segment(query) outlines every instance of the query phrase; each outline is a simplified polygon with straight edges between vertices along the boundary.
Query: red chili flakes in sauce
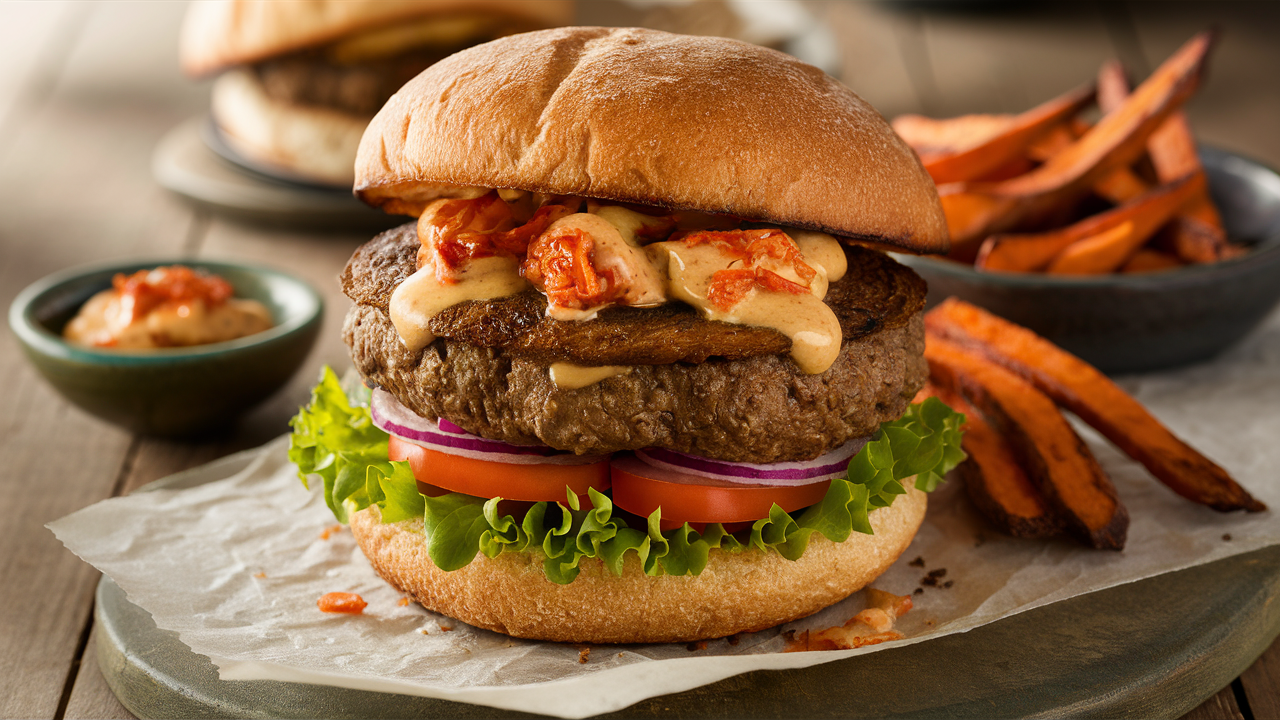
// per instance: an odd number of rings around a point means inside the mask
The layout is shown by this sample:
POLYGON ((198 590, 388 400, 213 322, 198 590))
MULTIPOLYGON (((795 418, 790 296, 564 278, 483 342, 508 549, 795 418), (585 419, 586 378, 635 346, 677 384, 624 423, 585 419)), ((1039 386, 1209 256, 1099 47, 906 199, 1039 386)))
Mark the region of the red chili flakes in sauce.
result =
POLYGON ((317 605, 320 610, 327 613, 352 614, 361 614, 368 604, 358 594, 342 592, 331 592, 323 596, 317 601, 317 605))
POLYGON ((128 276, 116 274, 113 279, 113 287, 121 296, 122 307, 131 322, 146 315, 157 307, 165 303, 182 304, 200 300, 210 307, 221 305, 233 295, 233 288, 226 280, 220 277, 197 272, 186 266, 175 265, 158 267, 152 270, 140 270, 128 276))
POLYGON ((818 273, 805 262, 795 242, 780 229, 752 229, 744 230, 714 231, 710 230, 693 232, 678 239, 689 245, 711 244, 742 261, 744 267, 721 270, 713 274, 707 292, 707 299, 719 309, 727 311, 740 302, 754 289, 803 295, 810 292, 809 286, 818 273), (791 267, 804 284, 789 280, 763 265, 791 267))

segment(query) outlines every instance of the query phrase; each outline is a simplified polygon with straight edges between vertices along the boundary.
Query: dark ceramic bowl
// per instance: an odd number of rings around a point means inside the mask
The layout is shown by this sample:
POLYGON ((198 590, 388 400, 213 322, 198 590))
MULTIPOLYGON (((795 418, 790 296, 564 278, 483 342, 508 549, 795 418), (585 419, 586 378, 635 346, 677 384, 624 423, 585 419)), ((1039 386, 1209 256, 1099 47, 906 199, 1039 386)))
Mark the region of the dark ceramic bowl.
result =
POLYGON ((323 299, 307 283, 274 270, 237 264, 180 260, 149 260, 73 269, 40 280, 21 292, 10 307, 9 323, 27 356, 43 376, 70 401, 95 416, 147 435, 188 436, 223 428, 285 384, 305 360, 319 332, 323 313, 323 299), (110 287, 113 275, 177 262, 222 276, 234 287, 236 297, 261 301, 273 315, 276 325, 267 331, 231 341, 192 347, 137 351, 115 351, 74 346, 60 337, 64 326, 93 294, 110 287))
POLYGON ((1110 374, 1157 370, 1209 359, 1239 340, 1257 326, 1280 301, 1280 175, 1261 164, 1228 152, 1205 148, 1200 151, 1213 198, 1220 210, 1230 238, 1251 245, 1251 251, 1238 259, 1153 273, 1066 278, 1038 274, 977 272, 969 266, 938 259, 912 256, 900 258, 928 282, 930 306, 952 295, 1029 328, 1110 374))

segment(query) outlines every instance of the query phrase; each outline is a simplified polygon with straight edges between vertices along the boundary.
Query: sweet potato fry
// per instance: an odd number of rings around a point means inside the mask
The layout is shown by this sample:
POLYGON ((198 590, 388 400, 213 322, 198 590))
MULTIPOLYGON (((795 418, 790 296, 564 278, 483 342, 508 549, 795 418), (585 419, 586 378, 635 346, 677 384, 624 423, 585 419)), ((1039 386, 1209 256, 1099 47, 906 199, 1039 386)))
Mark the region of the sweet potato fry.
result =
POLYGON ((1053 156, 1065 149, 1079 139, 1080 135, 1076 134, 1070 123, 1063 123, 1052 128, 1043 136, 1028 146, 1026 153, 1028 158, 1040 163, 1046 162, 1053 156))
POLYGON ((1097 100, 1099 108, 1104 115, 1121 107, 1130 94, 1130 85, 1125 71, 1122 64, 1117 60, 1112 59, 1104 63, 1100 68, 1097 80, 1097 100))
POLYGON ((1115 111, 1107 114, 1084 136, 1033 171, 1009 180, 992 183, 948 183, 938 188, 952 238, 952 258, 968 260, 975 256, 979 245, 988 235, 1027 225, 1033 226, 1049 213, 1086 193, 1092 185, 1116 169, 1127 166, 1140 157, 1152 132, 1180 107, 1196 88, 1213 38, 1211 33, 1202 33, 1192 39, 1167 60, 1115 111), (985 208, 982 212, 972 212, 975 207, 985 208), (974 200, 972 196, 984 198, 986 202, 974 200))
POLYGON ((1127 224, 1131 226, 1125 241, 1133 245, 1112 266, 1100 272, 1108 272, 1122 265, 1131 253, 1171 218, 1194 194, 1204 187, 1204 174, 1198 174, 1175 183, 1152 190, 1114 209, 1088 217, 1067 227, 1042 233, 1015 235, 994 235, 983 242, 975 260, 975 267, 986 270, 1010 272, 1029 272, 1043 270, 1061 254, 1077 242, 1110 233, 1127 224))
POLYGON ((922 159, 954 153, 982 143, 1004 131, 1015 119, 1015 115, 967 115, 944 119, 936 119, 914 114, 907 114, 896 117, 891 124, 895 131, 922 159))
POLYGON ((1062 533, 1062 523, 1051 511, 1043 496, 1036 488, 1019 465, 1015 454, 1007 439, 984 419, 981 415, 964 397, 948 388, 929 382, 917 397, 936 397, 966 417, 962 447, 969 457, 956 468, 970 498, 981 514, 1004 533, 1017 537, 1032 538, 1050 537, 1062 533))
POLYGON ((986 179, 996 170, 1024 155, 1029 145, 1043 136, 1053 128, 1066 122, 1094 101, 1094 88, 1086 85, 1052 99, 1015 117, 1003 131, 977 144, 946 155, 937 155, 924 162, 926 170, 938 184, 986 179))
POLYGON ((1176 256, 1150 248, 1141 248, 1119 269, 1124 273, 1135 273, 1159 271, 1170 269, 1184 265, 1176 256))
MULTIPOLYGON (((1206 188, 1187 204, 1180 216, 1188 221, 1175 224, 1166 232, 1170 237, 1169 244, 1181 261, 1195 263, 1211 263, 1221 259, 1227 243, 1220 216, 1206 188)), ((1158 179, 1163 183, 1202 171, 1195 143, 1184 113, 1178 112, 1171 115, 1151 136, 1147 145, 1150 158, 1158 179)), ((1104 113, 1119 107, 1128 95, 1128 87, 1122 67, 1115 61, 1110 61, 1101 68, 1098 80, 1099 89, 1098 102, 1104 113)))
MULTIPOLYGON (((1092 189, 1095 194, 1116 205, 1126 202, 1150 189, 1150 185, 1141 179, 1129 167, 1118 167, 1093 185, 1092 189)), ((1072 122, 1057 126, 1038 141, 1030 146, 1027 153, 1030 160, 1044 162, 1073 143, 1088 130, 1088 126, 1072 127, 1078 123, 1072 122)))
POLYGON ((1148 239, 1135 232, 1134 222, 1129 220, 1115 227, 1071 244, 1051 262, 1046 272, 1050 274, 1063 275, 1086 275, 1107 274, 1119 268, 1148 239))
POLYGON ((1153 244, 1160 249, 1171 253, 1185 263, 1211 263, 1224 259, 1224 255, 1227 251, 1227 244, 1224 232, 1210 225, 1192 214, 1195 209, 1203 207, 1203 200, 1197 203, 1197 198, 1193 198, 1184 206, 1182 214, 1177 217, 1159 233, 1153 244))
POLYGON ((1122 167, 1113 171, 1093 185, 1093 192, 1100 197, 1116 205, 1122 204, 1150 190, 1151 186, 1140 178, 1130 168, 1122 167))
POLYGON ((1092 547, 1100 549, 1123 549, 1128 525, 1128 514, 1116 495, 1114 487, 1084 442, 1074 431, 1052 401, 1022 378, 980 355, 941 338, 929 337, 926 342, 925 355, 933 382, 965 395, 1011 442, 1029 476, 1073 534, 1092 547))
POLYGON ((928 313, 925 320, 930 339, 926 348, 934 346, 934 336, 965 346, 1021 375, 1059 404, 1079 416, 1174 491, 1188 499, 1223 512, 1242 509, 1254 513, 1267 508, 1233 480, 1228 473, 1175 436, 1136 401, 1095 368, 1026 329, 1003 320, 965 302, 949 299, 928 313))

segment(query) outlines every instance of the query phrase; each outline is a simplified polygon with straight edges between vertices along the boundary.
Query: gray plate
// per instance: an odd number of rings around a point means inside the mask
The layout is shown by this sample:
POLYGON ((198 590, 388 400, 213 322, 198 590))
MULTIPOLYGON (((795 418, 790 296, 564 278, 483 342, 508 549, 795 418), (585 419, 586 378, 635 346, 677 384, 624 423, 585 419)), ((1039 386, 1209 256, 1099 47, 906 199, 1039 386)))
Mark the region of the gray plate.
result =
MULTIPOLYGON (((1280 630, 1280 546, 1052 604, 962 634, 798 670, 753 672, 679 694, 650 699, 615 713, 612 717, 812 717, 979 718, 1002 717, 1180 717, 1233 680, 1267 648, 1280 630)), ((140 717, 237 717, 431 718, 522 717, 517 713, 435 699, 272 681, 222 681, 208 658, 191 652, 172 632, 157 629, 148 612, 129 602, 117 585, 104 576, 97 589, 98 661, 109 686, 128 709, 140 717)))
POLYGON ((231 162, 214 151, 207 140, 207 118, 197 117, 186 121, 169 132, 156 147, 152 157, 152 173, 160 185, 213 212, 256 223, 317 230, 385 229, 402 223, 407 219, 370 208, 354 198, 349 188, 333 188, 278 179, 231 162))

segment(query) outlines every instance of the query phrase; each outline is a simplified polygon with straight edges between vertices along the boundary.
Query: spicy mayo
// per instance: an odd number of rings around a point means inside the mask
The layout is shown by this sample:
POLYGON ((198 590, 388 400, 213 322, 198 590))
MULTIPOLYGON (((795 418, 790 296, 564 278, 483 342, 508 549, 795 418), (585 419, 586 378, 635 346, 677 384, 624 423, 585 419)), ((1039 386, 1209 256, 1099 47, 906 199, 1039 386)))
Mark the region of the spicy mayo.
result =
POLYGON ((71 342, 85 346, 126 350, 200 345, 230 340, 268 330, 273 324, 270 312, 259 302, 233 298, 231 285, 221 277, 196 271, 184 266, 174 265, 138 271, 128 276, 117 274, 113 279, 113 287, 92 297, 64 329, 64 337, 71 342))

